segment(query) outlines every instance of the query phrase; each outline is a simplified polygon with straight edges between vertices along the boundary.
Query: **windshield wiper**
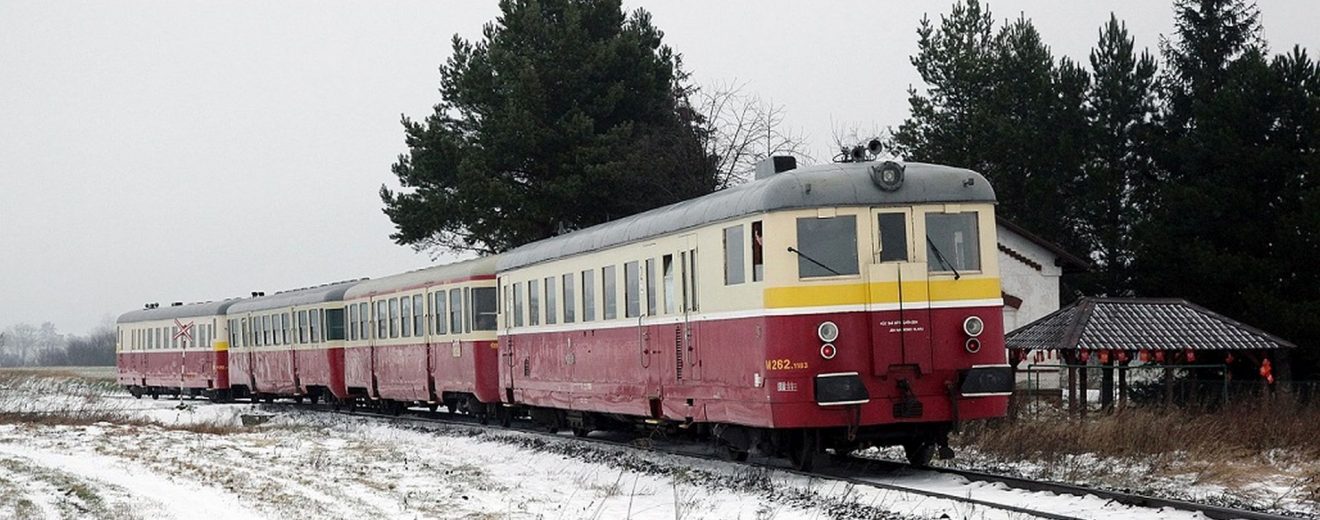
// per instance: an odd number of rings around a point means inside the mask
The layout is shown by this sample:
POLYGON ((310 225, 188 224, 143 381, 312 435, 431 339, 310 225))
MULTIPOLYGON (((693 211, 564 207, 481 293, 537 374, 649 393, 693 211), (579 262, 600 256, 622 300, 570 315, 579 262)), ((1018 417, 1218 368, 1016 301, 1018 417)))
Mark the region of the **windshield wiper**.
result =
POLYGON ((926 238, 927 242, 931 249, 935 254, 937 258, 941 263, 949 268, 953 272, 955 281, 956 280, 960 279, 960 274, 956 269, 944 256, 938 247, 933 242, 927 234, 926 238))
POLYGON ((818 261, 803 253, 791 246, 787 248, 789 252, 795 253, 818 266, 827 270, 835 275, 841 275, 843 274, 818 261))

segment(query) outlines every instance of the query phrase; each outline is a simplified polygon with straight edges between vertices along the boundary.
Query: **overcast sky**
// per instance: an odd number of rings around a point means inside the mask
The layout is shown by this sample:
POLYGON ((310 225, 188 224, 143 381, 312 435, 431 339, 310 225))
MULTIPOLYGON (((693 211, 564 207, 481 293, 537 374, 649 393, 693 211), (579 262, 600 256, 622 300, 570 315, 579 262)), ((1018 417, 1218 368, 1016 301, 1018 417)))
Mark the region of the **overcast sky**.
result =
MULTIPOLYGON (((404 149, 399 114, 422 118, 438 100, 438 66, 449 54, 453 34, 474 38, 497 13, 495 2, 69 2, 0 0, 0 330, 18 322, 53 322, 62 332, 83 333, 147 302, 197 301, 286 289, 363 276, 376 277, 429 265, 432 257, 392 243, 377 191, 381 184, 396 185, 388 167, 404 149)), ((836 129, 882 129, 899 124, 907 114, 906 88, 920 81, 907 59, 915 50, 915 28, 923 13, 947 13, 951 2, 629 2, 628 9, 646 6, 699 85, 735 82, 788 109, 788 124, 807 136, 813 156, 829 158, 836 129)), ((1171 31, 1171 6, 1158 1, 1082 2, 999 0, 988 3, 997 20, 1027 15, 1056 53, 1084 60, 1110 10, 1126 21, 1140 45, 1155 49, 1159 35, 1171 31)), ((1295 0, 1260 2, 1265 35, 1274 53, 1300 44, 1314 52, 1320 48, 1317 3, 1295 0)))

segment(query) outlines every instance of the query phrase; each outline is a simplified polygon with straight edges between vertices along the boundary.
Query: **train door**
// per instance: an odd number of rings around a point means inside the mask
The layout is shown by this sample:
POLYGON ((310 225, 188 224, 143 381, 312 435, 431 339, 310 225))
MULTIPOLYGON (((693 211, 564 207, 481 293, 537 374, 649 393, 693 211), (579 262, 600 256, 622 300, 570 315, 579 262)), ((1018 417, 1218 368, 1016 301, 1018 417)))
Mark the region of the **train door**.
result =
POLYGON ((915 251, 926 243, 914 233, 913 212, 907 208, 875 208, 870 213, 870 221, 872 252, 867 271, 867 307, 872 332, 873 371, 878 374, 887 373, 893 365, 913 366, 921 373, 930 372, 932 360, 927 266, 916 259, 915 251))
POLYGON ((505 402, 514 402, 515 376, 517 369, 513 335, 511 329, 514 322, 513 317, 513 285, 501 278, 499 285, 501 293, 499 309, 499 318, 503 327, 503 334, 499 336, 500 352, 504 365, 500 370, 501 385, 504 389, 503 398, 505 402))
MULTIPOLYGON (((286 347, 289 358, 289 376, 293 386, 295 394, 302 394, 303 390, 301 386, 300 376, 298 368, 298 345, 296 333, 291 334, 291 328, 296 329, 295 321, 297 316, 297 311, 290 307, 287 312, 272 314, 272 319, 278 321, 273 332, 278 334, 278 338, 275 343, 286 347)), ((319 312, 318 309, 311 312, 319 312)))
POLYGON ((679 371, 683 372, 681 379, 696 381, 701 380, 701 368, 699 352, 698 331, 700 325, 697 316, 699 310, 697 266, 697 238, 695 234, 690 234, 683 237, 683 249, 679 254, 679 273, 681 281, 681 293, 682 327, 679 342, 682 346, 683 355, 678 356, 681 361, 679 371))

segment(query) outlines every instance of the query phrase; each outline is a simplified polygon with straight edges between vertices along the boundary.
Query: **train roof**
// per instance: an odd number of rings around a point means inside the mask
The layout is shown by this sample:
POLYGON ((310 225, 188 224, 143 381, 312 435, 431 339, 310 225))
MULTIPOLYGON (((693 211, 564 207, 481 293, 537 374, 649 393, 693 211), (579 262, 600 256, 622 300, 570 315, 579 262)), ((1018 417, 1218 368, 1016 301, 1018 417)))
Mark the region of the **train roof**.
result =
POLYGON ((362 283, 365 279, 341 281, 312 287, 283 291, 271 295, 245 299, 240 303, 229 308, 228 313, 253 312, 302 305, 336 301, 342 300, 345 292, 357 284, 362 283))
POLYGON ((874 162, 820 164, 791 170, 702 196, 519 247, 501 255, 497 266, 501 271, 586 252, 593 251, 741 216, 777 210, 837 206, 885 206, 948 202, 996 202, 995 193, 984 177, 975 171, 947 166, 922 163, 905 163, 904 183, 895 191, 884 191, 871 180, 871 167, 881 164, 874 162))
POLYGON ((345 300, 437 284, 445 282, 457 282, 481 276, 494 276, 496 266, 496 257, 489 256, 455 263, 434 266, 361 282, 343 294, 345 300))
POLYGON ((226 300, 200 303, 195 303, 177 306, 160 307, 152 309, 141 309, 122 314, 115 323, 130 323, 177 318, 222 315, 233 305, 241 301, 240 297, 226 300))

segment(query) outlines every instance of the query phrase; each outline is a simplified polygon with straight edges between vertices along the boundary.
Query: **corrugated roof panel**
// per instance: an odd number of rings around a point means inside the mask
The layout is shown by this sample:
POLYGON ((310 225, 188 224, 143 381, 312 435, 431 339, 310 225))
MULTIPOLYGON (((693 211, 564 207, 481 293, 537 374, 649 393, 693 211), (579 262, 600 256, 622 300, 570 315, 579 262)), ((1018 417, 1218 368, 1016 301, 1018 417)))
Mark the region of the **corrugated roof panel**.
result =
POLYGON ((1006 343, 1009 349, 1043 350, 1257 350, 1295 347, 1292 343, 1183 300, 1123 298, 1084 298, 1073 304, 1007 334, 1006 343))

